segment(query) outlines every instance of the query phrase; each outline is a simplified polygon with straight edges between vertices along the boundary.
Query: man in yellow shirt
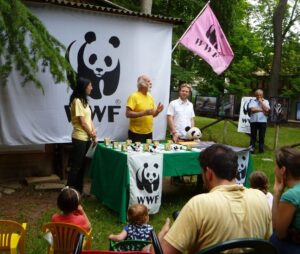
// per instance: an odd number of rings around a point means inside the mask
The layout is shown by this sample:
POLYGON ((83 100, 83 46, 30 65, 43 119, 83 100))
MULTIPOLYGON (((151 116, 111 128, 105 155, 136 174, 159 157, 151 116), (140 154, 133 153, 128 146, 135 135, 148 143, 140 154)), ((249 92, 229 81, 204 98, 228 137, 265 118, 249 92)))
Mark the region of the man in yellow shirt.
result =
POLYGON ((153 117, 155 117, 164 109, 163 104, 159 103, 156 107, 153 97, 149 93, 152 86, 151 79, 146 75, 142 75, 138 78, 137 83, 138 91, 129 96, 127 101, 126 112, 126 117, 130 119, 129 125, 128 138, 135 142, 137 141, 145 143, 147 139, 152 139, 153 125, 153 117))
POLYGON ((209 192, 204 194, 200 194, 190 199, 180 212, 171 229, 167 222, 158 235, 164 254, 195 253, 202 249, 215 244, 229 240, 240 238, 259 238, 267 240, 272 234, 271 211, 266 196, 260 191, 256 189, 248 189, 241 185, 236 184, 235 178, 238 165, 236 153, 231 149, 222 145, 216 144, 207 148, 201 153, 199 158, 202 171, 203 182, 209 192))

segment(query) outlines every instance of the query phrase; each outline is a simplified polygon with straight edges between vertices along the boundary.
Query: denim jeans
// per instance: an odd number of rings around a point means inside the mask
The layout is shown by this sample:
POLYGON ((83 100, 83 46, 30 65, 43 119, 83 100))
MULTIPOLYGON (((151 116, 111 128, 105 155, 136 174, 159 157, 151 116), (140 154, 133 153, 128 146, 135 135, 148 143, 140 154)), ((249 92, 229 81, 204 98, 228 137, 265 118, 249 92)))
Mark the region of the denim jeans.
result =
POLYGON ((300 252, 300 245, 298 245, 294 243, 290 240, 288 238, 286 239, 282 239, 282 240, 277 237, 276 232, 273 232, 273 233, 270 239, 271 243, 276 247, 279 253, 280 254, 299 254, 300 252))
POLYGON ((72 137, 72 142, 71 163, 71 167, 70 171, 68 175, 67 185, 74 188, 81 193, 83 192, 83 183, 85 171, 86 163, 86 153, 91 143, 90 141, 85 141, 74 139, 72 137))

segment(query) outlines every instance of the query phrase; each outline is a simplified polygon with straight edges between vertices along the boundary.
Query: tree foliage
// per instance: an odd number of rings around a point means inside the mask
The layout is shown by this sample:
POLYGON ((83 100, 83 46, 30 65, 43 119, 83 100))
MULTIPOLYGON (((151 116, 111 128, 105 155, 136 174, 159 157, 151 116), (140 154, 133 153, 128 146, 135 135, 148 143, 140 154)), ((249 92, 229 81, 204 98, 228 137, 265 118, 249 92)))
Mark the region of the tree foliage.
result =
POLYGON ((299 27, 300 17, 300 0, 261 0, 256 2, 251 13, 254 19, 257 21, 253 30, 256 34, 261 34, 265 45, 263 51, 264 64, 260 66, 263 69, 270 75, 269 94, 273 96, 283 93, 284 94, 293 94, 292 90, 289 91, 290 83, 288 76, 299 74, 299 61, 300 55, 299 46, 300 42, 299 35, 300 30, 295 29, 298 24, 299 27), (280 84, 283 84, 282 92, 279 90, 280 84), (282 76, 286 82, 283 82, 282 76))
MULTIPOLYGON (((200 58, 179 44, 172 54, 172 71, 171 78, 172 86, 176 87, 179 82, 183 80, 196 85, 199 92, 208 95, 217 95, 225 91, 240 95, 248 94, 251 89, 250 85, 255 81, 254 72, 258 70, 263 70, 269 74, 280 75, 288 75, 299 74, 300 48, 299 30, 292 29, 300 20, 300 0, 254 0, 256 5, 250 5, 248 0, 211 0, 210 4, 222 27, 235 55, 230 67, 221 75, 216 75, 208 64, 200 58), (276 20, 276 11, 280 6, 282 21, 276 20), (279 59, 275 44, 281 45, 279 59), (274 26, 280 29, 275 31, 274 26)), ((73 71, 61 53, 65 50, 63 45, 48 33, 40 21, 18 0, 0 0, 0 49, 1 63, 0 70, 1 80, 6 80, 14 65, 24 78, 23 85, 32 80, 40 89, 42 85, 36 77, 38 72, 48 68, 56 82, 65 81, 65 70, 73 71)), ((173 47, 190 24, 207 2, 207 0, 154 0, 152 6, 152 14, 182 18, 186 23, 173 28, 173 47)), ((113 2, 133 11, 140 11, 141 1, 131 0, 114 0, 113 2)), ((298 91, 299 83, 296 79, 291 78, 283 89, 283 94, 291 94, 298 91)), ((270 89, 274 88, 272 82, 270 89)))
POLYGON ((72 72, 72 68, 61 53, 65 50, 64 46, 49 33, 38 18, 34 16, 26 6, 19 0, 0 0, 0 54, 1 58, 0 73, 1 83, 5 84, 8 76, 12 70, 14 66, 24 78, 23 85, 31 81, 39 88, 43 89, 42 83, 37 78, 37 73, 48 69, 52 75, 55 82, 66 82, 65 70, 72 72))

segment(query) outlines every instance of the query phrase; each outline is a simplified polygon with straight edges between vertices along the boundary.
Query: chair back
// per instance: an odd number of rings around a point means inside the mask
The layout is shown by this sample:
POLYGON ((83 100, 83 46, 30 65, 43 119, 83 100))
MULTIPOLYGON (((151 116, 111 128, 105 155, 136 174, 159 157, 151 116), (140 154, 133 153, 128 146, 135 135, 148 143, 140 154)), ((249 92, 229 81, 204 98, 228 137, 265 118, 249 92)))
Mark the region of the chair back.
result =
POLYGON ((152 243, 150 242, 152 241, 138 240, 124 240, 119 242, 111 240, 110 239, 110 243, 109 250, 118 251, 139 251, 143 249, 146 246, 152 243))
POLYGON ((223 253, 224 251, 228 251, 224 253, 239 253, 234 251, 234 249, 245 249, 245 253, 256 254, 260 254, 264 253, 271 254, 278 254, 278 252, 275 246, 270 242, 265 240, 253 238, 242 238, 240 239, 236 239, 227 241, 210 246, 204 249, 199 251, 197 254, 216 254, 223 253))
POLYGON ((158 238, 156 234, 154 228, 151 232, 151 237, 154 250, 155 254, 163 254, 163 250, 162 249, 158 238))
POLYGON ((81 254, 82 248, 83 248, 84 236, 82 233, 80 233, 78 239, 74 250, 72 254, 81 254))
POLYGON ((81 254, 117 254, 115 253, 120 254, 149 254, 149 252, 137 251, 118 251, 118 252, 106 250, 82 250, 81 254))
POLYGON ((53 222, 43 225, 43 231, 45 232, 50 231, 52 235, 53 239, 53 243, 50 247, 49 245, 48 253, 63 254, 69 254, 73 253, 76 247, 81 234, 85 237, 86 241, 84 245, 85 250, 86 249, 90 249, 91 247, 91 232, 88 232, 76 225, 67 223, 59 222, 53 222))
POLYGON ((17 247, 19 247, 20 253, 20 254, 24 254, 25 252, 25 235, 27 223, 22 223, 22 225, 14 221, 8 220, 0 220, 0 252, 5 251, 9 251, 14 250, 16 254, 17 252, 17 247))

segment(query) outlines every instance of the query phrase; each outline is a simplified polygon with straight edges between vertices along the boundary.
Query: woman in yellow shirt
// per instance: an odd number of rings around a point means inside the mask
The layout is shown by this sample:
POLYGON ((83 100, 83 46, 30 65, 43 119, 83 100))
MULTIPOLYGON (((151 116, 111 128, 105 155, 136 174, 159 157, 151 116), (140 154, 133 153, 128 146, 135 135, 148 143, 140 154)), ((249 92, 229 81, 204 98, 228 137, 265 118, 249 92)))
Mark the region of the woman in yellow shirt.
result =
POLYGON ((87 96, 91 95, 92 88, 92 84, 88 79, 82 78, 78 78, 76 87, 74 88, 73 92, 70 97, 69 105, 71 110, 71 121, 73 126, 72 139, 72 145, 73 147, 71 157, 71 168, 68 177, 67 185, 73 187, 82 194, 83 190, 83 183, 85 167, 85 155, 91 143, 92 142, 96 144, 96 129, 93 123, 91 115, 91 110, 88 101, 87 96))

